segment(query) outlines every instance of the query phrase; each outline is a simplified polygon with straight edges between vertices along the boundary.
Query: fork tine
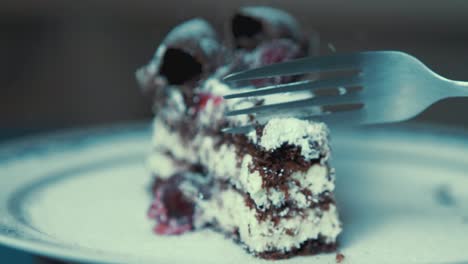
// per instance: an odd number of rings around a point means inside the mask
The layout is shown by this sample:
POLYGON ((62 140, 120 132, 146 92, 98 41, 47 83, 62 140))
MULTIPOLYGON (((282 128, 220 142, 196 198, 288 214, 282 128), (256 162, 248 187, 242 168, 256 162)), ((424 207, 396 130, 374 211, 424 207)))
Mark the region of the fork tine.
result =
POLYGON ((230 111, 226 113, 226 116, 232 116, 245 114, 264 113, 268 111, 276 111, 289 110, 308 107, 331 105, 347 103, 353 104, 354 103, 360 103, 361 99, 362 99, 359 93, 353 93, 340 96, 323 96, 293 101, 289 102, 266 105, 236 110, 230 111))
POLYGON ((314 116, 312 116, 306 119, 323 122, 330 126, 340 126, 350 124, 354 124, 358 125, 362 123, 364 119, 364 112, 360 109, 356 109, 352 110, 349 110, 337 112, 333 112, 326 114, 314 116))
POLYGON ((255 79, 279 76, 296 75, 300 74, 324 71, 349 70, 358 69, 359 65, 359 54, 351 54, 347 55, 338 55, 304 58, 270 65, 262 67, 231 74, 225 77, 223 81, 235 81, 255 79))
POLYGON ((361 84, 361 79, 359 75, 355 76, 342 78, 327 79, 314 81, 309 80, 277 85, 269 86, 262 88, 257 89, 253 91, 231 94, 224 96, 225 99, 229 99, 246 97, 253 96, 260 96, 273 94, 280 93, 293 92, 305 90, 310 90, 322 88, 327 88, 345 86, 355 86, 361 84))
POLYGON ((356 93, 351 93, 338 96, 323 96, 312 98, 314 100, 313 104, 317 105, 326 106, 342 104, 353 104, 360 103, 363 101, 362 96, 359 92, 354 92, 356 93))
MULTIPOLYGON (((326 123, 330 126, 339 126, 346 125, 350 123, 354 123, 359 124, 364 120, 364 113, 359 109, 351 109, 353 110, 348 110, 336 112, 326 112, 322 111, 322 112, 307 116, 299 117, 300 119, 317 121, 326 123)), ((245 134, 255 129, 255 127, 253 124, 243 125, 245 126, 223 128, 223 133, 234 134, 245 134)))

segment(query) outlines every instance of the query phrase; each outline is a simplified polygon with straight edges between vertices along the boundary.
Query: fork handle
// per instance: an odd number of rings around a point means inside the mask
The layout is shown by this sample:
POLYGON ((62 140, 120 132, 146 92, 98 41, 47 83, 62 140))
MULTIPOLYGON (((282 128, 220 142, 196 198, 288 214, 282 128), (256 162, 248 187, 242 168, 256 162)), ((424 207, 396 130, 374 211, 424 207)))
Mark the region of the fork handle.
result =
POLYGON ((448 97, 467 97, 468 95, 468 82, 462 81, 449 80, 447 79, 449 86, 450 92, 448 92, 448 97))

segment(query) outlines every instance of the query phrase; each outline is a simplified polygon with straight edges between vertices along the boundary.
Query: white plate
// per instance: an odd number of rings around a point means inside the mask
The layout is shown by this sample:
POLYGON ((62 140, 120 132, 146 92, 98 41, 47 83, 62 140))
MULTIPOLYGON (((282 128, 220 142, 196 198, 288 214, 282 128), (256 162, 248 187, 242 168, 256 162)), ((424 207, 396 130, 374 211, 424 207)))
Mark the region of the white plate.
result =
MULTIPOLYGON (((0 146, 0 242, 8 246, 40 254, 68 260, 89 262, 162 263, 251 263, 264 262, 249 255, 237 245, 218 234, 208 230, 177 237, 159 237, 151 234, 152 223, 145 216, 151 198, 147 189, 151 179, 144 169, 144 158, 149 149, 149 128, 145 125, 126 125, 122 126, 96 129, 39 137, 19 141, 0 146)), ((340 250, 345 256, 345 263, 451 263, 468 261, 468 139, 458 135, 407 132, 362 131, 358 133, 334 135, 334 163, 337 168, 337 195, 345 230, 340 238, 340 250)), ((283 262, 290 263, 335 263, 335 254, 323 254, 318 256, 294 258, 283 262)))

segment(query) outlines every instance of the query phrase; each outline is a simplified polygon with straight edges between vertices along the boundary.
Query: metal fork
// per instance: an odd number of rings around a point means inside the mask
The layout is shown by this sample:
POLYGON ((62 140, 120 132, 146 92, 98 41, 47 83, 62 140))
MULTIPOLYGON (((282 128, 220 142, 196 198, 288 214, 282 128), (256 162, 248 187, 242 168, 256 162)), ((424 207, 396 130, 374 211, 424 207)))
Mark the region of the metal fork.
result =
MULTIPOLYGON (((371 51, 342 55, 304 58, 266 66, 229 75, 223 79, 227 82, 312 73, 344 71, 352 71, 346 76, 336 77, 307 81, 300 81, 256 89, 252 91, 226 95, 225 99, 248 97, 309 90, 311 94, 310 98, 231 111, 226 113, 227 116, 246 114, 265 115, 286 112, 291 112, 298 117, 306 119, 310 118, 337 124, 357 125, 385 123, 403 121, 414 117, 436 102, 445 98, 454 97, 468 96, 468 82, 455 81, 444 78, 431 70, 420 61, 407 53, 396 51, 371 51), (325 92, 334 88, 337 92, 333 93, 318 93, 317 91, 325 92)), ((249 125, 243 127, 227 128, 224 132, 235 133, 244 133, 253 127, 249 125)))

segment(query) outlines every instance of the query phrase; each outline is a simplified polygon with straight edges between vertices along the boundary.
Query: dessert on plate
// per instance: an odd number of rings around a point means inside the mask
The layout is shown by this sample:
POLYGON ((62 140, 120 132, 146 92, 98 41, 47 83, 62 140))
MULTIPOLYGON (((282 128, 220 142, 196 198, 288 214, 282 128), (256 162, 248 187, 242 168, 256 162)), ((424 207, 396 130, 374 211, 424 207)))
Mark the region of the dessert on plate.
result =
POLYGON ((341 227, 334 198, 334 170, 330 165, 329 132, 325 124, 286 116, 243 116, 228 118, 223 115, 226 111, 308 96, 308 92, 291 95, 274 95, 257 98, 238 99, 226 101, 222 96, 236 91, 254 89, 257 84, 261 86, 279 84, 301 76, 262 79, 233 86, 222 81, 223 77, 232 72, 296 58, 308 55, 309 49, 307 37, 300 29, 295 19, 283 11, 268 7, 242 7, 234 15, 230 22, 231 38, 226 45, 221 42, 216 32, 205 20, 197 18, 187 21, 170 31, 158 48, 152 60, 137 71, 136 76, 141 88, 154 96, 154 127, 148 166, 154 179, 151 190, 153 199, 147 215, 155 222, 154 233, 161 235, 178 235, 204 228, 209 228, 230 237, 251 253, 262 258, 274 259, 285 258, 300 254, 312 254, 334 250, 341 227), (228 134, 221 132, 224 127, 245 125, 255 123, 255 129, 245 134, 228 134))

